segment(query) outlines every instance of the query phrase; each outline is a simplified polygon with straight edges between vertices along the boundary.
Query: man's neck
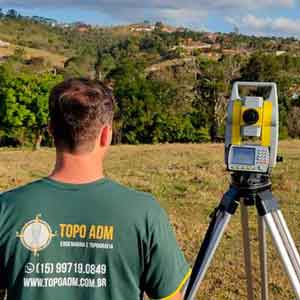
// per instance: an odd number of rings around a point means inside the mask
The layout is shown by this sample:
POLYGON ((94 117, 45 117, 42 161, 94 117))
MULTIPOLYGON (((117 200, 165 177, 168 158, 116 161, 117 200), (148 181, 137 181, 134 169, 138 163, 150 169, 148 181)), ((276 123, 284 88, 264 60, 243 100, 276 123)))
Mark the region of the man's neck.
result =
POLYGON ((56 157, 56 162, 55 167, 53 171, 48 177, 57 181, 68 183, 78 184, 82 184, 96 181, 104 177, 103 172, 103 165, 102 161, 101 156, 91 154, 87 155, 75 155, 68 153, 62 152, 57 152, 56 157))

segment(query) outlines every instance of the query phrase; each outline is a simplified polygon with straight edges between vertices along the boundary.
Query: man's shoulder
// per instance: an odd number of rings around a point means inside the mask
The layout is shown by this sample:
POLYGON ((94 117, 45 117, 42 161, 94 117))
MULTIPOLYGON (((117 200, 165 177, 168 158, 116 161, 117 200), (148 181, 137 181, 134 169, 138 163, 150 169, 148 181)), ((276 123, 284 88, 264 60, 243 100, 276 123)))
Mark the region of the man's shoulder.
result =
POLYGON ((0 192, 0 204, 5 204, 8 200, 10 204, 11 203, 14 201, 17 201, 20 197, 26 194, 29 194, 40 188, 40 187, 42 184, 42 179, 39 179, 23 185, 10 189, 0 192))
POLYGON ((134 205, 143 206, 144 208, 159 211, 161 210, 161 207, 155 197, 155 196, 148 192, 140 191, 135 189, 131 187, 126 186, 120 183, 113 180, 110 180, 111 187, 111 191, 113 191, 113 195, 118 199, 121 201, 125 202, 129 205, 134 205))

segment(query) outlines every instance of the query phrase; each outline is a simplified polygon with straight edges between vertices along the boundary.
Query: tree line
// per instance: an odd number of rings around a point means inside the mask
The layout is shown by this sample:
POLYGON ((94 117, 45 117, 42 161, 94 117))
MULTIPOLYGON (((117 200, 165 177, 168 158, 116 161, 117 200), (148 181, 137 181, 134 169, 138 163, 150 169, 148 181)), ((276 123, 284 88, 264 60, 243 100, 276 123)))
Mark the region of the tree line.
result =
MULTIPOLYGON (((201 142, 214 141, 223 136, 226 113, 226 107, 232 84, 234 80, 272 81, 278 82, 281 124, 281 138, 300 137, 300 100, 296 90, 292 89, 300 83, 297 72, 300 62, 294 58, 286 57, 278 57, 257 53, 245 61, 239 57, 229 57, 216 61, 200 58, 186 66, 180 66, 181 75, 177 78, 170 78, 165 74, 147 73, 143 61, 126 58, 121 59, 118 63, 104 78, 113 85, 117 103, 117 108, 114 129, 114 143, 127 143, 131 144, 150 143, 201 142)), ((47 130, 48 116, 48 98, 51 88, 63 79, 62 75, 47 73, 12 72, 7 64, 0 67, 0 142, 2 146, 34 145, 38 147, 40 143, 50 146, 52 142, 47 130)))

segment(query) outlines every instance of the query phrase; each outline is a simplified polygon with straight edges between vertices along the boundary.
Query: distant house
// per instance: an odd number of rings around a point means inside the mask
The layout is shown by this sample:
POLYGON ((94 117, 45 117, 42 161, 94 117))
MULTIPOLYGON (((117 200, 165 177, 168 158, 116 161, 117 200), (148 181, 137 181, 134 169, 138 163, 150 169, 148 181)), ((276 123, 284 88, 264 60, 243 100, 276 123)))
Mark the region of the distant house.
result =
POLYGON ((10 46, 10 44, 11 43, 0 40, 0 47, 2 48, 6 48, 10 46))
POLYGON ((176 27, 176 32, 185 32, 186 30, 186 28, 182 27, 178 27, 177 29, 176 27))
POLYGON ((130 26, 130 31, 133 32, 152 32, 155 28, 155 26, 150 24, 135 24, 130 26))
POLYGON ((223 54, 228 55, 234 55, 239 54, 239 51, 236 49, 223 49, 222 52, 223 54))
POLYGON ((76 28, 76 31, 84 33, 85 32, 87 32, 91 29, 89 27, 85 26, 80 26, 76 28))
POLYGON ((276 56, 280 56, 285 54, 288 52, 284 51, 276 51, 275 55, 276 53, 276 56))
POLYGON ((222 53, 225 55, 249 55, 250 53, 250 51, 244 48, 240 48, 236 49, 222 49, 222 53))
POLYGON ((59 26, 63 28, 69 28, 72 26, 70 24, 66 23, 61 23, 57 26, 59 26))
POLYGON ((79 22, 74 24, 75 26, 75 30, 78 32, 84 33, 90 31, 91 27, 92 26, 79 22))
POLYGON ((202 56, 215 60, 219 60, 221 58, 221 54, 216 52, 206 52, 208 53, 203 53, 202 56))
POLYGON ((160 30, 162 32, 171 33, 176 32, 179 30, 185 30, 182 28, 176 28, 163 24, 159 25, 154 25, 147 23, 143 23, 139 24, 134 24, 130 25, 130 31, 133 32, 151 32, 155 30, 156 29, 160 30))
POLYGON ((172 26, 163 25, 160 30, 163 32, 169 33, 173 33, 177 31, 177 28, 171 27, 172 26))
POLYGON ((181 48, 185 50, 189 53, 192 54, 194 50, 200 50, 207 51, 211 49, 213 45, 205 43, 198 41, 194 41, 190 38, 186 40, 178 46, 174 46, 171 50, 174 50, 178 48, 181 48))
POLYGON ((203 39, 204 39, 209 42, 214 43, 212 44, 216 43, 217 39, 219 36, 219 34, 217 33, 213 33, 207 32, 203 34, 203 39))

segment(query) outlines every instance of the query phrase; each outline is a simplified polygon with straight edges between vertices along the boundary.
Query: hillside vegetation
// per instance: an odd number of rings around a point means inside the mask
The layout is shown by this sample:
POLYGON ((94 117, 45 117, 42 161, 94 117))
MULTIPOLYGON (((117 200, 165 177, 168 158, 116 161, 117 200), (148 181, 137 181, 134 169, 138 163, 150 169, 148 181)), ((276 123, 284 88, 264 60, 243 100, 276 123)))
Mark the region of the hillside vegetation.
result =
POLYGON ((104 28, 79 23, 71 24, 60 24, 55 21, 38 17, 29 18, 20 16, 16 11, 10 10, 7 14, 0 13, 0 39, 11 44, 0 47, 0 145, 5 146, 35 145, 39 147, 40 142, 48 147, 53 144, 45 129, 48 119, 47 98, 50 90, 54 85, 65 78, 82 76, 105 81, 114 88, 117 101, 117 108, 113 143, 143 144, 148 143, 174 143, 218 141, 223 139, 227 103, 233 81, 238 80, 265 81, 274 81, 278 84, 280 108, 280 135, 283 139, 289 137, 296 138, 300 137, 300 44, 298 39, 246 36, 235 33, 226 34, 220 33, 197 32, 182 28, 174 28, 159 22, 155 24, 146 23, 104 28))
POLYGON ((9 57, 14 55, 18 49, 21 49, 24 51, 24 59, 27 60, 41 58, 43 58, 45 62, 49 65, 49 69, 52 69, 54 66, 63 68, 65 62, 67 58, 62 55, 51 52, 45 50, 27 47, 22 47, 22 48, 18 45, 10 44, 9 46, 0 48, 0 57, 9 57))

